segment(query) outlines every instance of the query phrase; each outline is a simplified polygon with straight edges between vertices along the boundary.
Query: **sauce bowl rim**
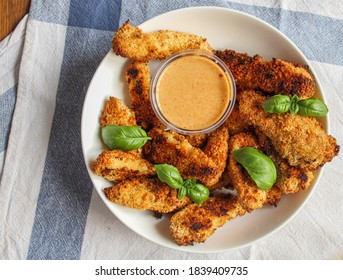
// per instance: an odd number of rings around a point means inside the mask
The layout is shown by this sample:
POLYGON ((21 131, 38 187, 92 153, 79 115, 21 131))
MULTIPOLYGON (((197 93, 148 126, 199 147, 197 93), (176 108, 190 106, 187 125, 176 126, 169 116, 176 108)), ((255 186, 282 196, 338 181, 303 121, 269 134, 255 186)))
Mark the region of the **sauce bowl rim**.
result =
POLYGON ((224 123, 231 113, 234 107, 236 99, 236 84, 233 76, 230 70, 224 62, 220 58, 213 54, 209 52, 201 50, 185 50, 174 53, 165 60, 160 63, 155 74, 152 78, 150 84, 150 101, 155 114, 162 123, 166 126, 166 130, 173 130, 181 134, 189 135, 196 134, 205 134, 209 133, 213 131, 219 127, 224 123), (224 73, 228 81, 229 87, 231 90, 231 98, 230 98, 223 114, 219 118, 219 119, 210 125, 204 128, 194 130, 182 128, 170 122, 163 114, 160 109, 157 98, 157 87, 159 79, 164 70, 173 62, 176 60, 188 56, 196 56, 206 58, 217 64, 221 69, 224 73))

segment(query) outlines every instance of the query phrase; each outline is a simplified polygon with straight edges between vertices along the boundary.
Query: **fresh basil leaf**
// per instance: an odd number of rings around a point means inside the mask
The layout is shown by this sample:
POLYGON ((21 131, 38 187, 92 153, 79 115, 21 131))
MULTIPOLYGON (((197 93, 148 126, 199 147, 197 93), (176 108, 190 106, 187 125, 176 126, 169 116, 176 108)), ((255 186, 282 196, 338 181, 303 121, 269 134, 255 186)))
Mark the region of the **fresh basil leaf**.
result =
POLYGON ((182 188, 183 184, 183 179, 177 168, 171 165, 167 164, 156 164, 158 165, 154 165, 159 180, 169 185, 171 188, 178 189, 182 188))
POLYGON ((196 179, 189 179, 185 181, 183 185, 185 188, 192 188, 196 183, 196 179))
POLYGON ((298 103, 299 109, 298 114, 302 115, 307 116, 319 117, 324 116, 328 113, 328 109, 326 105, 321 101, 319 99, 313 98, 307 98, 309 99, 304 99, 299 101, 298 103))
POLYGON ((138 149, 145 145, 148 140, 151 140, 151 137, 148 137, 145 131, 141 128, 137 126, 126 126, 108 125, 103 127, 101 131, 102 139, 107 146, 112 149, 117 149, 125 151, 138 149))
POLYGON ((171 187, 178 190, 178 199, 182 199, 186 194, 193 201, 199 204, 201 204, 208 198, 210 193, 209 189, 204 186, 200 184, 196 183, 196 179, 188 179, 184 182, 177 168, 171 165, 167 164, 158 164, 154 166, 159 180, 166 183, 171 187))
POLYGON ((208 188, 201 184, 197 183, 192 186, 193 187, 187 188, 187 194, 191 200, 201 205, 202 203, 208 199, 210 192, 208 188))
POLYGON ((294 115, 298 113, 299 108, 298 103, 300 99, 297 95, 293 95, 292 99, 291 100, 290 108, 289 110, 292 115, 294 115))
POLYGON ((328 113, 328 109, 326 105, 321 101, 319 99, 313 98, 304 99, 300 100, 300 99, 296 94, 291 98, 285 95, 276 95, 266 100, 262 105, 263 109, 267 112, 272 113, 285 113, 289 111, 292 115, 298 114, 302 115, 307 116, 319 117, 324 116, 328 113))
POLYGON ((289 110, 292 115, 296 115, 298 113, 299 109, 299 105, 296 103, 292 103, 289 110))
POLYGON ((288 112, 291 104, 291 100, 288 96, 278 94, 280 95, 275 95, 272 97, 263 102, 262 106, 265 111, 271 113, 284 113, 288 112))
POLYGON ((178 199, 180 200, 184 198, 187 193, 187 189, 184 187, 182 187, 178 189, 178 199))
POLYGON ((291 99, 291 103, 297 104, 298 103, 300 99, 298 95, 294 94, 296 95, 293 95, 291 99))
POLYGON ((266 190, 272 187, 276 181, 277 175, 276 169, 274 164, 272 160, 267 156, 261 152, 254 148, 250 147, 245 147, 234 151, 232 155, 247 171, 253 180, 260 189, 266 190))

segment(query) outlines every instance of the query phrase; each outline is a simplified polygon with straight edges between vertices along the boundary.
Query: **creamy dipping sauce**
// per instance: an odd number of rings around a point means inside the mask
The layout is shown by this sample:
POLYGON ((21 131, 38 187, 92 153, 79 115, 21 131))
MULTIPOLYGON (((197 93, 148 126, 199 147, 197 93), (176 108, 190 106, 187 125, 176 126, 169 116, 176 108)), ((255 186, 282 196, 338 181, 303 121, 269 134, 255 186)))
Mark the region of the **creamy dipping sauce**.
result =
POLYGON ((225 112, 232 97, 232 85, 225 72, 214 62, 204 57, 196 56, 185 56, 174 61, 165 68, 159 78, 156 88, 156 97, 159 108, 164 117, 171 123, 180 128, 190 130, 197 130, 206 128, 217 122, 225 112))

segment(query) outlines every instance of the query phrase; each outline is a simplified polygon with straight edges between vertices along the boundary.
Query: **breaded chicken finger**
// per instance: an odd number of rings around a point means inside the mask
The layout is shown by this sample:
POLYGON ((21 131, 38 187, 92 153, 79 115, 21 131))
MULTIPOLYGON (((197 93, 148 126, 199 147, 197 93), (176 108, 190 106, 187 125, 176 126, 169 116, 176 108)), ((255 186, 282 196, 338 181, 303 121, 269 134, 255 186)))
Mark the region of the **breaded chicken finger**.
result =
POLYGON ((92 167, 96 174, 105 178, 110 181, 121 181, 130 178, 143 176, 150 177, 156 174, 153 164, 137 155, 119 150, 112 150, 110 151, 103 151, 97 158, 92 167))
POLYGON ((303 190, 308 189, 314 177, 313 172, 299 168, 298 166, 290 166, 286 160, 281 158, 278 154, 274 149, 270 141, 266 136, 259 132, 256 132, 259 143, 263 152, 271 158, 275 165, 277 170, 277 179, 275 184, 284 194, 295 193, 302 189, 303 190))
MULTIPOLYGON (((135 114, 132 110, 122 103, 122 100, 112 96, 111 95, 105 103, 100 119, 100 124, 102 128, 108 125, 129 126, 137 126, 135 114)), ((133 150, 129 151, 129 153, 135 154, 141 157, 142 153, 142 149, 133 150)))
POLYGON ((173 238, 178 245, 192 245, 194 242, 199 243, 205 242, 216 230, 230 220, 234 219, 235 217, 244 215, 246 212, 242 207, 238 200, 234 197, 230 199, 223 197, 209 197, 201 206, 195 203, 190 204, 183 209, 174 214, 171 218, 170 223, 170 231, 173 238))
POLYGON ((307 65, 294 64, 280 59, 275 58, 270 61, 263 61, 262 57, 258 55, 252 57, 244 53, 238 53, 232 50, 226 50, 224 51, 216 51, 216 55, 223 60, 230 70, 235 79, 237 86, 242 89, 260 89, 266 92, 292 95, 296 94, 301 98, 308 98, 314 95, 316 88, 316 84, 314 78, 307 65))
POLYGON ((239 96, 239 110, 243 118, 248 122, 253 125, 256 130, 259 131, 269 138, 274 148, 282 158, 285 158, 291 166, 298 166, 303 169, 312 170, 316 170, 327 162, 331 161, 338 153, 339 147, 336 142, 336 139, 326 133, 323 127, 315 117, 310 117, 299 115, 293 115, 290 113, 278 114, 266 113, 262 107, 262 103, 268 98, 252 90, 243 92, 239 96))
POLYGON ((232 154, 234 151, 244 147, 252 147, 257 149, 261 149, 260 148, 256 139, 254 136, 248 133, 242 133, 234 135, 230 140, 229 145, 229 156, 228 173, 234 187, 237 191, 237 196, 238 200, 246 211, 250 212, 256 209, 261 208, 267 203, 274 205, 276 205, 281 198, 282 192, 275 186, 267 190, 263 190, 259 189, 255 183, 250 177, 250 176, 241 165, 233 158, 232 154))
POLYGON ((155 114, 152 108, 150 101, 150 70, 147 62, 143 62, 133 61, 128 67, 126 73, 125 78, 127 82, 131 99, 131 107, 135 114, 137 120, 137 124, 148 130, 154 127, 164 127, 155 114))
POLYGON ((148 33, 144 33, 140 28, 132 26, 128 20, 118 30, 115 34, 112 43, 113 49, 116 54, 125 57, 132 58, 139 61, 148 61, 158 59, 165 59, 174 53, 182 50, 191 49, 198 49, 210 52, 213 52, 213 50, 205 38, 195 35, 176 31, 164 30, 148 33))
POLYGON ((101 128, 102 127, 112 124, 120 126, 135 126, 137 125, 135 115, 127 106, 122 103, 122 100, 112 96, 106 101, 100 119, 101 128))
POLYGON ((240 115, 238 105, 237 101, 231 113, 225 122, 225 124, 224 124, 228 129, 230 135, 233 135, 239 133, 246 132, 248 131, 250 127, 244 120, 240 115))
POLYGON ((118 204, 132 208, 142 210, 150 210, 161 213, 168 213, 182 208, 192 202, 187 196, 180 200, 178 198, 177 190, 170 188, 167 184, 163 183, 157 179, 137 178, 133 178, 121 182, 113 186, 104 189, 104 193, 109 200, 118 204))
POLYGON ((180 172, 184 179, 197 179, 203 184, 208 187, 216 183, 217 180, 216 175, 218 172, 218 167, 213 160, 206 155, 203 151, 190 145, 185 137, 173 131, 164 131, 154 128, 147 134, 153 139, 147 142, 143 150, 148 159, 155 163, 163 164, 166 163, 175 166, 180 172))
POLYGON ((226 126, 222 126, 216 130, 212 132, 208 138, 207 144, 203 150, 206 155, 217 165, 218 169, 214 176, 213 181, 209 189, 218 187, 214 184, 217 184, 222 176, 227 164, 229 136, 228 129, 226 126))

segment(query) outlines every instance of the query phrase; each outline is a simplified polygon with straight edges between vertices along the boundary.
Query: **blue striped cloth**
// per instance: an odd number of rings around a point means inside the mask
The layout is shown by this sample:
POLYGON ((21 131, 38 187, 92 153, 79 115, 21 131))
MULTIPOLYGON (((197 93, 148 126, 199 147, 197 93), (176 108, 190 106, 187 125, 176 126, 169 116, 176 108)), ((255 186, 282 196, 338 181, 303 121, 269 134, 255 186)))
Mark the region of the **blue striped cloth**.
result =
POLYGON ((244 248, 223 253, 207 254, 188 253, 165 248, 141 237, 122 224, 106 207, 93 188, 82 156, 80 134, 80 120, 84 98, 91 79, 99 64, 111 47, 111 40, 116 29, 129 18, 134 26, 164 12, 184 7, 201 6, 218 6, 238 10, 255 16, 273 25, 291 39, 301 50, 310 61, 323 87, 330 110, 331 133, 340 141, 343 135, 342 125, 343 121, 343 7, 340 1, 296 1, 238 0, 232 1, 210 0, 159 0, 101 0, 97 1, 87 0, 32 0, 29 15, 23 19, 14 32, 0 43, 0 180, 0 259, 341 259, 343 255, 343 221, 341 217, 343 190, 341 183, 343 176, 343 163, 340 155, 327 166, 316 191, 300 213, 281 230, 256 243, 244 248))

